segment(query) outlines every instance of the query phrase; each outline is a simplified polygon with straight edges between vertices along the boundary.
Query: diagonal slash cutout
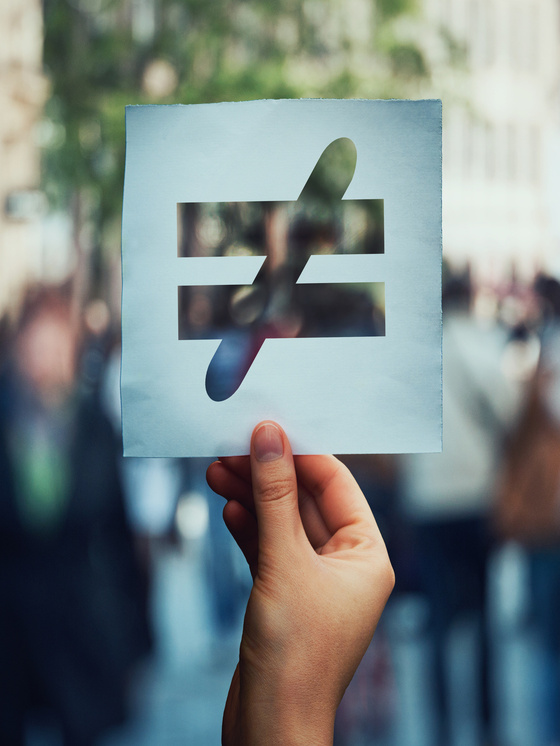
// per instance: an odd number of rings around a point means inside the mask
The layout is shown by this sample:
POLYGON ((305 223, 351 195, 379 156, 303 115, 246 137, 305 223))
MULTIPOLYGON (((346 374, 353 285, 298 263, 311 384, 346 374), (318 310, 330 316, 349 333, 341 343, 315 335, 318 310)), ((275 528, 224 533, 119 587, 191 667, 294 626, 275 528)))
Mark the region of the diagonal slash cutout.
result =
POLYGON ((205 390, 213 401, 225 401, 238 390, 266 339, 305 337, 368 337, 385 335, 385 284, 352 275, 353 257, 384 253, 383 200, 343 200, 356 168, 356 149, 351 140, 341 138, 331 143, 323 152, 296 202, 232 203, 182 203, 178 205, 178 250, 179 256, 232 263, 242 257, 258 257, 262 263, 251 285, 179 285, 179 339, 221 339, 207 369, 205 390), (340 255, 329 274, 329 259, 342 254, 353 279, 345 282, 340 255), (328 280, 313 281, 319 266, 327 269, 328 280))

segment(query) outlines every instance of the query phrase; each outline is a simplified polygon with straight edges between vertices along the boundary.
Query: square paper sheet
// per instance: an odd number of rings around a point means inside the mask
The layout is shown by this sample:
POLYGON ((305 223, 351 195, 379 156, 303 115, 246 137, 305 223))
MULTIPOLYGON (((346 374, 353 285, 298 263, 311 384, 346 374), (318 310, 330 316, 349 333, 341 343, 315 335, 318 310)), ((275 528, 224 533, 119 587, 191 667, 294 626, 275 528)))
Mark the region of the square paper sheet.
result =
POLYGON ((125 456, 219 456, 247 454, 252 429, 262 419, 274 419, 285 428, 295 453, 383 453, 440 451, 442 434, 441 372, 441 105, 440 101, 271 100, 238 103, 126 107, 127 137, 122 249, 123 285, 122 314, 122 407, 125 456), (341 137, 353 141, 357 155, 355 171, 342 200, 383 200, 384 252, 310 256, 298 283, 372 285, 383 288, 384 326, 381 335, 266 337, 235 392, 225 398, 210 397, 206 384, 208 368, 220 344, 219 334, 179 334, 180 289, 220 286, 252 286, 266 257, 265 248, 256 256, 235 251, 230 255, 178 255, 178 205, 296 202, 323 151, 341 137))

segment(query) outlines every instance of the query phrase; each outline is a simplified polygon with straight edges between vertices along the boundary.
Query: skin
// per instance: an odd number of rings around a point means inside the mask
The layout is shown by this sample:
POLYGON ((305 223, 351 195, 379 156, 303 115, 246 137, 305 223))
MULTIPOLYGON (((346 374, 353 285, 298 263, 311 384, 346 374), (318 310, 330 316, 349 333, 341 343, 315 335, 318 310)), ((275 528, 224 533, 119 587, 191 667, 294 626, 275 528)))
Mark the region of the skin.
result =
POLYGON ((262 422, 253 431, 250 457, 223 458, 209 466, 207 477, 210 488, 227 499, 224 514, 225 523, 247 559, 254 580, 246 612, 238 665, 232 680, 224 713, 222 739, 223 746, 332 746, 335 713, 346 688, 366 650, 394 584, 394 575, 383 541, 366 500, 348 469, 333 456, 293 456, 285 432, 274 422, 262 422))
POLYGON ((55 408, 63 404, 70 394, 74 386, 76 366, 76 340, 69 317, 55 311, 43 310, 22 330, 16 345, 16 363, 21 376, 29 383, 46 408, 55 408))

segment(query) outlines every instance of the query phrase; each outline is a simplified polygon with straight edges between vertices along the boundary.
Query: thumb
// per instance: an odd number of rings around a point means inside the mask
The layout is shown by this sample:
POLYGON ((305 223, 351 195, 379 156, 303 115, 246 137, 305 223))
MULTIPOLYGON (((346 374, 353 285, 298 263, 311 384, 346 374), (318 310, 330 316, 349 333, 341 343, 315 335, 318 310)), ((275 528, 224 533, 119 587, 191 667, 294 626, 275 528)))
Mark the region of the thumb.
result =
POLYGON ((259 563, 263 556, 273 559, 289 551, 304 538, 305 534, 299 513, 297 479, 290 444, 283 430, 274 422, 266 421, 259 424, 253 432, 251 443, 251 469, 253 494, 258 525, 259 545, 259 563))

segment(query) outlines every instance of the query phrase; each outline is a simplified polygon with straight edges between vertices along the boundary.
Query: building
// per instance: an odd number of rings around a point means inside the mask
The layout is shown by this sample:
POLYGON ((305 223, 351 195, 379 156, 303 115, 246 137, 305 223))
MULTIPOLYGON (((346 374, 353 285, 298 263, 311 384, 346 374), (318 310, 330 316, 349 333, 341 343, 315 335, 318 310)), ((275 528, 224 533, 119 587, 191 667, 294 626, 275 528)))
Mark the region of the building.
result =
POLYGON ((469 261, 477 274, 487 280, 497 279, 513 269, 522 277, 530 277, 537 268, 556 269, 559 240, 554 224, 555 181, 554 174, 560 167, 555 155, 554 143, 560 125, 559 88, 560 68, 560 4, 555 0, 425 0, 427 21, 431 29, 439 28, 455 47, 456 65, 438 66, 438 46, 431 47, 435 66, 434 93, 442 97, 444 105, 443 156, 443 232, 444 252, 453 263, 463 264, 469 261))
POLYGON ((47 93, 47 83, 42 72, 42 5, 40 0, 3 0, 0 4, 0 135, 0 313, 16 300, 24 284, 40 270, 41 250, 40 216, 44 200, 39 190, 40 176, 40 154, 36 142, 35 134, 47 93))

